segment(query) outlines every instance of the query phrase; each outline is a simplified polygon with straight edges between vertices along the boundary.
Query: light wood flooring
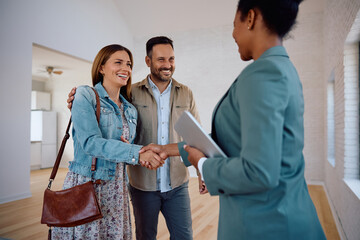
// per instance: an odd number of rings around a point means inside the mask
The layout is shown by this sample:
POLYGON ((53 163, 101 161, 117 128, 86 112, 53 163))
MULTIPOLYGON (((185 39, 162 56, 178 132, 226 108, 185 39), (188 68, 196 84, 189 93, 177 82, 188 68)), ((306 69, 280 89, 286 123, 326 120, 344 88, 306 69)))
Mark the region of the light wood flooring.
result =
MULTIPOLYGON (((0 204, 0 239, 29 240, 47 239, 47 226, 40 224, 40 220, 42 208, 42 204, 43 192, 48 183, 48 178, 52 169, 46 169, 44 170, 31 171, 31 187, 32 197, 25 199, 3 204, 0 204)), ((217 233, 218 212, 219 206, 218 201, 218 197, 212 197, 208 194, 200 196, 198 192, 197 179, 191 177, 189 185, 193 224, 193 235, 195 240, 211 240, 216 239, 217 233)), ((335 240, 340 239, 328 202, 326 195, 322 186, 314 185, 309 185, 309 191, 318 213, 320 221, 323 227, 328 240, 335 240)), ((162 240, 169 239, 169 234, 164 219, 160 213, 157 239, 162 240)), ((61 189, 63 181, 68 169, 59 169, 58 173, 52 188, 54 190, 61 189)), ((133 237, 135 236, 134 221, 134 217, 132 216, 133 237)))

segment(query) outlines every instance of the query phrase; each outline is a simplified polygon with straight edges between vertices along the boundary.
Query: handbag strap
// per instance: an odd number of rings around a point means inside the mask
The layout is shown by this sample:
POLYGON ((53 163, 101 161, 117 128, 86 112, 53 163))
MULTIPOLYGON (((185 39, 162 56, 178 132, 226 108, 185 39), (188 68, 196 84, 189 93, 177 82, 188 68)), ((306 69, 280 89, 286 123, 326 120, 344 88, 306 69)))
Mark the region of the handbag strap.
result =
MULTIPOLYGON (((51 185, 54 180, 58 170, 61 160, 66 144, 66 143, 70 136, 69 132, 72 120, 71 121, 71 117, 70 117, 67 128, 66 129, 65 135, 63 139, 53 168, 51 173, 49 181, 48 188, 49 190, 51 187, 51 185)), ((94 91, 96 98, 96 116, 98 124, 99 124, 100 118, 100 101, 99 96, 97 92, 94 88, 90 88, 94 91)), ((96 164, 97 158, 93 156, 91 170, 92 171, 94 172, 96 169, 96 164)))

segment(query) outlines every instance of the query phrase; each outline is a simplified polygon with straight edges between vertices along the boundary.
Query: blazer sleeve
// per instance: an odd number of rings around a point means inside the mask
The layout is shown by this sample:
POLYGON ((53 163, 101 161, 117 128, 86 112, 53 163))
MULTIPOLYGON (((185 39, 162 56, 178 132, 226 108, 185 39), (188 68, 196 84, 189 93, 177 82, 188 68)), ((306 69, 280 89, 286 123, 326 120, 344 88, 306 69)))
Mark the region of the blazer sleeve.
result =
MULTIPOLYGON (((232 114, 232 118, 226 117, 222 123, 222 127, 227 127, 226 119, 232 120, 231 126, 240 128, 241 136, 235 136, 241 143, 241 148, 237 156, 226 158, 208 158, 203 165, 203 176, 208 189, 211 195, 224 194, 247 194, 258 193, 273 188, 279 184, 281 165, 284 116, 285 109, 288 101, 288 93, 285 80, 280 72, 271 66, 266 67, 268 68, 258 69, 250 74, 241 74, 236 83, 232 85, 229 103, 233 104, 228 109, 233 109, 233 113, 229 112, 226 114, 232 114)), ((232 144, 231 141, 222 144, 232 144)), ((231 135, 233 131, 227 131, 231 135)), ((230 139, 235 139, 232 135, 230 139)))
POLYGON ((129 164, 138 164, 139 157, 139 153, 138 153, 142 146, 138 145, 125 143, 119 140, 103 138, 96 117, 94 109, 95 103, 95 95, 89 87, 79 87, 76 92, 74 102, 73 100, 72 115, 72 119, 74 132, 73 137, 75 137, 86 154, 99 158, 114 162, 125 162, 129 164), (134 157, 135 161, 131 161, 134 157))

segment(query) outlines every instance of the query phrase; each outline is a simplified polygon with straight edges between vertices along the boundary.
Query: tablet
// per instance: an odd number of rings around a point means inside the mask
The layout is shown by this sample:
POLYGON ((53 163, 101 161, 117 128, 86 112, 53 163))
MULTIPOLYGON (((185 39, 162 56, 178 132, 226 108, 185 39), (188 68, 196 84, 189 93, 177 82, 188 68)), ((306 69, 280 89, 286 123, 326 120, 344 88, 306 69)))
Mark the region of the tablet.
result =
POLYGON ((204 153, 208 157, 226 157, 225 153, 221 149, 210 136, 206 133, 198 122, 189 111, 184 111, 176 123, 174 127, 177 132, 189 146, 194 147, 198 149, 204 153))

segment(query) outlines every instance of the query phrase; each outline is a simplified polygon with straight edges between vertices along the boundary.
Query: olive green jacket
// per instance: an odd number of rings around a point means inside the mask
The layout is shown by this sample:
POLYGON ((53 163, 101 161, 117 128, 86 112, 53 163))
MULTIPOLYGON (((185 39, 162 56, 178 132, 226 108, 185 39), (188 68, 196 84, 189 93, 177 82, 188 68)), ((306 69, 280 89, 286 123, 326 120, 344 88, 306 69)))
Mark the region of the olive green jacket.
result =
MULTIPOLYGON (((147 78, 142 81, 132 85, 132 103, 138 111, 138 119, 135 143, 141 145, 146 145, 152 143, 157 143, 157 116, 157 104, 147 78)), ((182 113, 186 110, 193 114, 193 116, 199 121, 199 116, 196 107, 192 92, 188 87, 172 79, 172 85, 170 97, 169 142, 172 143, 176 143, 182 141, 182 139, 174 129, 174 125, 182 113)), ((144 191, 156 191, 156 171, 145 168, 138 165, 134 166, 128 165, 127 170, 131 186, 144 191)), ((189 174, 187 169, 181 161, 179 157, 170 157, 170 175, 171 187, 174 189, 189 180, 189 174)))

